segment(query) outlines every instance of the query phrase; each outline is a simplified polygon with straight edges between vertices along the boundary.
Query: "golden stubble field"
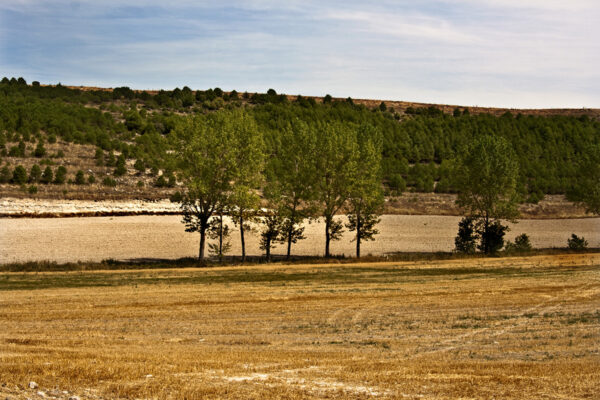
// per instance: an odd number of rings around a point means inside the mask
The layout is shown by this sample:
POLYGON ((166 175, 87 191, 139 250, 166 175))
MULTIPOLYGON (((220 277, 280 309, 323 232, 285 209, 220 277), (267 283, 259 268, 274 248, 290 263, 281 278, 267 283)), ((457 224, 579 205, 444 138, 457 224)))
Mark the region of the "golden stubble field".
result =
POLYGON ((275 265, 197 269, 48 273, 11 273, 0 275, 0 397, 19 398, 53 398, 151 398, 186 399, 214 398, 249 399, 292 398, 411 398, 418 399, 479 398, 556 398, 565 399, 598 398, 600 387, 600 253, 519 258, 474 259, 430 262, 327 265, 275 265), (32 390, 27 385, 33 380, 40 386, 32 390))

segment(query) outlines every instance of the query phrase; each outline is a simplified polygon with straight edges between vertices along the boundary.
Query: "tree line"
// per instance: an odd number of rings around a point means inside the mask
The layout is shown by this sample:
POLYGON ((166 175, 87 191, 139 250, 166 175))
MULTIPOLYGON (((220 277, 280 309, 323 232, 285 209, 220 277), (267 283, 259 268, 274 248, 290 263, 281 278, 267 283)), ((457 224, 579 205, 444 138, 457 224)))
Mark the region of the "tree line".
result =
POLYGON ((209 114, 192 116, 180 121, 173 133, 175 152, 172 158, 185 189, 177 200, 181 202, 186 231, 200 233, 199 259, 204 259, 207 236, 213 235, 219 242, 219 250, 223 249, 223 240, 228 234, 223 222, 223 215, 229 215, 239 229, 243 261, 246 256, 244 236, 250 222, 261 222, 261 247, 269 258, 275 244, 285 244, 287 258, 291 257, 292 245, 305 238, 303 224, 307 219, 322 218, 325 222, 325 255, 330 257, 330 242, 340 239, 344 228, 355 233, 356 253, 359 258, 361 242, 373 239, 377 232, 375 228, 383 203, 383 189, 381 183, 381 133, 371 126, 347 123, 321 123, 309 124, 299 119, 292 119, 282 130, 275 143, 267 150, 264 137, 252 115, 242 109, 209 114), (333 217, 341 212, 348 216, 348 223, 344 226, 333 217))

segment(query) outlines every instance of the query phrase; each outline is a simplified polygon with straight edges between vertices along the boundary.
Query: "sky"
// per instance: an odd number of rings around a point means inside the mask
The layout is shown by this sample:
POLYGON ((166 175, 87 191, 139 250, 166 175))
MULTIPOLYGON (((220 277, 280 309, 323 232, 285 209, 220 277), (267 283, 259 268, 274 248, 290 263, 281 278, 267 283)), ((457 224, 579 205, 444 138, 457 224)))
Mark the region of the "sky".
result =
POLYGON ((247 0, 243 1, 159 0, 0 0, 0 76, 23 77, 28 81, 109 87, 126 86, 136 89, 170 89, 187 86, 195 90, 219 87, 225 90, 264 92, 273 87, 278 93, 410 101, 477 106, 524 108, 600 108, 600 0, 379 0, 247 0))

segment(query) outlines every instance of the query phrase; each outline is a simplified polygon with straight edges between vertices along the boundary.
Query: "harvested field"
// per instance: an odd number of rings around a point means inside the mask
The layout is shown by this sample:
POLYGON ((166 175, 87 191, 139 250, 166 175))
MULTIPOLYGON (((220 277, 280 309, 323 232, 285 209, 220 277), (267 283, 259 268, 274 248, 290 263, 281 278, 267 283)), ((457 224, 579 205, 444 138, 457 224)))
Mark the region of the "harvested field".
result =
POLYGON ((118 398, 198 399, 203 398, 261 399, 280 398, 418 398, 427 399, 482 398, 524 399, 529 398, 593 399, 600 391, 600 254, 521 257, 517 258, 459 260, 437 262, 237 267, 202 269, 68 273, 8 273, 0 275, 0 394, 1 398, 50 397, 64 399, 77 394, 81 399, 118 398), (40 386, 34 389, 27 387, 32 380, 40 386))
MULTIPOLYGON (((150 258, 171 259, 197 256, 199 235, 185 232, 179 216, 128 216, 124 217, 54 218, 40 218, 0 219, 0 262, 21 262, 39 260, 49 260, 58 262, 91 261, 101 261, 105 259, 146 259, 150 258)), ((363 243, 362 254, 383 255, 396 252, 431 252, 452 250, 460 218, 451 216, 424 216, 384 215, 378 228, 381 232, 376 241, 363 243)), ((587 239, 590 247, 600 247, 600 218, 557 220, 524 220, 513 226, 507 237, 512 240, 521 233, 526 233, 530 236, 533 246, 538 248, 565 247, 572 232, 587 239)), ((298 255, 322 255, 324 251, 324 224, 314 222, 306 225, 306 239, 293 246, 292 253, 298 255)), ((354 256, 355 249, 351 233, 346 232, 341 241, 332 243, 332 253, 354 256)), ((257 232, 247 235, 247 251, 249 255, 261 255, 257 232)), ((238 232, 234 231, 231 240, 232 245, 231 255, 241 254, 238 232)), ((274 254, 284 254, 285 247, 281 244, 275 249, 274 254)))

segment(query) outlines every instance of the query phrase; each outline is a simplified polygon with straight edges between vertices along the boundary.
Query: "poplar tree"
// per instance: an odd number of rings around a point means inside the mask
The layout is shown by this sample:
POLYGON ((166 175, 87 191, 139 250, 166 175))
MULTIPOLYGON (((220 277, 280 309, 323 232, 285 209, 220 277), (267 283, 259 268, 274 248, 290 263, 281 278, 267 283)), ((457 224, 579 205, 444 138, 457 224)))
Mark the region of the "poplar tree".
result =
POLYGON ((458 191, 457 204, 466 211, 467 215, 476 221, 481 240, 480 249, 488 255, 499 247, 493 243, 499 240, 493 236, 500 235, 500 239, 504 234, 504 230, 498 231, 499 219, 506 219, 512 221, 518 217, 518 195, 517 190, 518 164, 513 150, 507 141, 499 136, 484 135, 477 138, 457 161, 454 174, 455 178, 455 186, 458 191))
POLYGON ((210 220, 214 213, 222 207, 226 207, 233 188, 231 183, 235 181, 237 171, 238 145, 235 118, 243 118, 241 111, 212 113, 205 116, 200 115, 192 116, 182 119, 176 127, 174 134, 176 162, 180 171, 180 176, 186 187, 185 192, 182 196, 181 208, 184 215, 182 221, 185 225, 188 232, 199 232, 200 236, 199 253, 198 257, 201 262, 204 258, 205 252, 206 234, 211 225, 210 220))
POLYGON ((264 191, 270 205, 282 220, 281 229, 281 241, 287 243, 286 259, 291 258, 291 245, 305 238, 302 222, 313 215, 313 209, 311 205, 314 200, 316 167, 316 151, 317 143, 316 132, 308 127, 306 123, 296 119, 280 131, 280 134, 274 138, 274 155, 270 160, 267 173, 268 181, 264 191))
POLYGON ((356 241, 356 257, 361 258, 361 242, 366 241, 372 241, 379 232, 375 227, 380 221, 379 216, 383 209, 384 198, 381 181, 381 169, 382 137, 379 131, 368 125, 362 125, 358 131, 357 140, 360 150, 355 173, 352 179, 347 208, 348 223, 346 225, 349 230, 356 233, 353 241, 356 241))
POLYGON ((264 156, 264 146, 263 137, 254 119, 246 113, 240 113, 233 121, 237 142, 236 169, 234 183, 231 195, 229 199, 229 213, 235 225, 239 228, 243 263, 246 259, 245 232, 251 228, 249 223, 254 221, 261 201, 258 190, 263 182, 264 156))
POLYGON ((340 212, 348 200, 354 180, 357 176, 357 167, 359 155, 356 127, 352 125, 338 122, 318 125, 318 144, 316 184, 316 198, 320 206, 320 214, 325 223, 325 257, 330 257, 330 242, 341 239, 343 231, 343 223, 334 219, 335 215, 340 212))

